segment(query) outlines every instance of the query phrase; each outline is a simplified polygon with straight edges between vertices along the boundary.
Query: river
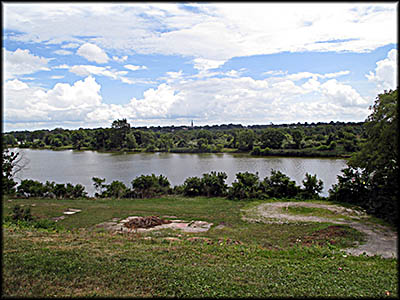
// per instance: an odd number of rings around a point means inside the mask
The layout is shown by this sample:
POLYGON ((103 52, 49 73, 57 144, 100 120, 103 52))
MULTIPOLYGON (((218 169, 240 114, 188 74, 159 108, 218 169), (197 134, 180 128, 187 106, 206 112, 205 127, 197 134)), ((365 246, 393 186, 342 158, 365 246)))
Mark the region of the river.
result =
POLYGON ((52 181, 59 183, 83 184, 89 195, 94 195, 94 189, 92 177, 106 178, 106 184, 114 180, 120 180, 130 187, 130 182, 136 177, 143 174, 147 175, 153 173, 157 175, 162 174, 168 178, 172 186, 182 184, 186 178, 193 176, 201 177, 203 173, 214 171, 222 171, 228 173, 227 184, 230 185, 235 179, 235 173, 248 171, 254 173, 258 172, 260 179, 270 175, 272 169, 281 171, 300 185, 306 173, 314 174, 325 183, 321 196, 327 196, 332 185, 337 182, 337 177, 346 166, 346 159, 318 158, 264 157, 256 157, 245 154, 211 154, 207 153, 199 154, 153 153, 125 153, 121 154, 109 153, 103 153, 95 151, 83 151, 65 150, 61 151, 26 149, 9 149, 21 152, 27 164, 26 168, 17 174, 17 181, 24 179, 33 179, 41 182, 52 181))

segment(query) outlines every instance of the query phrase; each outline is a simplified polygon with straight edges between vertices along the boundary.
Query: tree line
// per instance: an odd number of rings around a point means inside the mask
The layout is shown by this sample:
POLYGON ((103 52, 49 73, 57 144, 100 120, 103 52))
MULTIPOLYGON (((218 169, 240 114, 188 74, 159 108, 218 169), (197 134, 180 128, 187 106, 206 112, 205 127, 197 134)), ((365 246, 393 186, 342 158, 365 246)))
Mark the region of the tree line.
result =
POLYGON ((361 145, 366 139, 364 122, 356 122, 304 123, 276 125, 259 125, 245 126, 232 124, 226 125, 203 126, 189 127, 185 126, 147 127, 132 127, 125 118, 113 121, 110 128, 82 129, 71 130, 58 128, 52 130, 14 131, 3 134, 3 143, 9 147, 48 149, 70 149, 83 150, 149 152, 199 153, 246 152, 255 155, 308 156, 348 156, 359 150, 361 145))

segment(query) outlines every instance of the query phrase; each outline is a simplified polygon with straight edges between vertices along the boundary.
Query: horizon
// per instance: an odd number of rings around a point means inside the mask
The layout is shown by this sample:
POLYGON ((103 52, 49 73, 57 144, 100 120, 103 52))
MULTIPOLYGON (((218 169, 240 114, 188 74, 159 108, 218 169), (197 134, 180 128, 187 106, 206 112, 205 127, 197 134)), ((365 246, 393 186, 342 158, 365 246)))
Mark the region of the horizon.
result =
POLYGON ((3 11, 3 100, 2 131, 69 129, 109 127, 114 119, 125 119, 134 127, 190 126, 192 119, 196 126, 209 126, 239 124, 246 126, 275 124, 349 122, 364 122, 378 94, 397 87, 397 3, 376 2, 360 3, 172 3, 10 3, 2 3, 3 11))
MULTIPOLYGON (((244 128, 248 128, 256 126, 267 126, 265 127, 274 126, 297 126, 295 125, 304 126, 328 125, 340 123, 349 124, 354 123, 352 124, 365 123, 366 120, 363 121, 357 121, 359 122, 350 121, 342 122, 344 121, 316 122, 307 122, 285 123, 255 124, 249 125, 245 125, 238 123, 230 123, 198 125, 193 124, 193 128, 191 125, 162 125, 164 126, 157 125, 137 126, 133 126, 128 122, 131 129, 139 129, 144 128, 149 129, 156 128, 160 127, 161 129, 165 128, 169 128, 173 127, 178 128, 184 127, 185 128, 191 128, 196 129, 196 127, 202 128, 205 127, 228 126, 241 126, 244 128)), ((46 130, 51 131, 56 129, 71 130, 91 130, 100 129, 111 128, 111 124, 107 127, 97 127, 85 128, 83 127, 71 129, 69 128, 58 127, 50 129, 51 128, 42 128, 31 130, 13 130, 2 133, 7 134, 14 132, 25 131, 29 131, 29 132, 46 130)))

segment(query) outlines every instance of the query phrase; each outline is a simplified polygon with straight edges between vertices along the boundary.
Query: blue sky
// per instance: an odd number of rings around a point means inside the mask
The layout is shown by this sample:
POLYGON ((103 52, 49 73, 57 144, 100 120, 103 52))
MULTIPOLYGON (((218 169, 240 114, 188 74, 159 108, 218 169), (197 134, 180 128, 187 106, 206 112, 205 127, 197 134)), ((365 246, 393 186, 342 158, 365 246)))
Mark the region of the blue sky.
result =
POLYGON ((196 125, 240 123, 244 125, 342 121, 363 121, 371 113, 368 109, 379 92, 397 88, 397 3, 323 3, 237 3, 140 3, 136 2, 44 3, 3 3, 3 131, 63 128, 86 128, 109 127, 113 120, 126 118, 132 126, 189 125, 192 119, 196 125))

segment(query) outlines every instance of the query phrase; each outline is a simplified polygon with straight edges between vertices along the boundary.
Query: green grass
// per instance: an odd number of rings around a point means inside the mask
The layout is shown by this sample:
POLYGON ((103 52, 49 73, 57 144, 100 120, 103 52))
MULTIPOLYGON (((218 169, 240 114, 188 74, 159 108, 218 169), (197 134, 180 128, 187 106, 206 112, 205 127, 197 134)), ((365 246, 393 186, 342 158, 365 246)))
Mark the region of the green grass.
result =
POLYGON ((3 295, 19 297, 87 297, 91 296, 114 297, 322 297, 384 297, 387 290, 393 298, 398 296, 398 283, 397 260, 362 256, 358 257, 342 255, 341 248, 350 246, 355 241, 363 241, 363 235, 351 228, 343 226, 332 231, 332 223, 277 224, 249 223, 241 220, 241 209, 255 205, 248 202, 229 201, 223 198, 194 198, 167 197, 156 199, 117 200, 109 199, 93 200, 85 199, 63 200, 37 199, 3 199, 3 214, 7 215, 15 204, 30 205, 34 215, 44 218, 60 216, 66 208, 79 208, 83 211, 58 222, 67 229, 59 232, 21 228, 14 225, 3 226, 3 295), (186 234, 179 231, 168 230, 149 233, 114 234, 96 229, 95 225, 115 217, 122 218, 131 215, 173 215, 185 220, 205 220, 215 224, 208 232, 196 234, 186 234), (209 242, 191 242, 187 239, 194 236, 207 238, 209 242), (166 236, 180 238, 177 242, 165 241, 166 236), (222 223, 226 226, 220 229, 214 227, 222 223), (314 241, 307 243, 297 241, 310 241, 311 236, 314 241), (338 235, 327 234, 341 231, 338 235))

